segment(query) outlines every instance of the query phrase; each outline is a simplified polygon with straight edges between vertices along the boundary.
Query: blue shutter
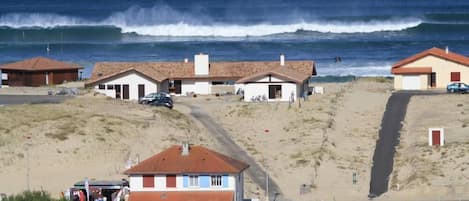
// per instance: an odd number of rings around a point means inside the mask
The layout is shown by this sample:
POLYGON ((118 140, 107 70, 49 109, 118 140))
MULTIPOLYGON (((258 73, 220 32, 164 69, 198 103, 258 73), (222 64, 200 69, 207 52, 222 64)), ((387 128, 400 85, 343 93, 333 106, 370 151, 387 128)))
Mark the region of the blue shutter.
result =
POLYGON ((228 180, 229 176, 227 175, 223 175, 222 178, 222 187, 224 188, 228 188, 229 186, 229 181, 228 180))
POLYGON ((188 176, 187 175, 183 175, 183 187, 186 188, 188 187, 188 176))
POLYGON ((199 186, 202 188, 208 188, 210 187, 210 183, 211 177, 208 175, 202 175, 200 176, 199 177, 199 183, 200 181, 199 186))

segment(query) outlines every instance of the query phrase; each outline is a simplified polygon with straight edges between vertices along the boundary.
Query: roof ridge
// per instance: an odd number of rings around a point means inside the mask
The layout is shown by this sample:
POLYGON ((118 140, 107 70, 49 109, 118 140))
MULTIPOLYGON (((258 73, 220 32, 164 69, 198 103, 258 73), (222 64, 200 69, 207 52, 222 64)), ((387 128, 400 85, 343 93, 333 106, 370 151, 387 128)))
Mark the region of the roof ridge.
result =
POLYGON ((32 69, 35 69, 37 65, 37 64, 39 61, 40 57, 37 57, 33 58, 34 62, 32 66, 32 69))

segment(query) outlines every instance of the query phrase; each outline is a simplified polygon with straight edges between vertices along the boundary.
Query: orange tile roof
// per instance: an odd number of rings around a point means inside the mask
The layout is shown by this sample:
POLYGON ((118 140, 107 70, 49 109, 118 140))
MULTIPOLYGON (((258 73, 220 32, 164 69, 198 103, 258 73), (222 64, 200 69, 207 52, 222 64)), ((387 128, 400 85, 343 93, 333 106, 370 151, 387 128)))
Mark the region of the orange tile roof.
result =
POLYGON ((446 51, 435 47, 430 49, 429 49, 402 60, 393 65, 392 68, 398 68, 415 61, 422 58, 430 55, 444 59, 446 59, 464 65, 469 66, 469 58, 463 55, 458 54, 453 52, 450 52, 446 53, 446 51))
POLYGON ((63 62, 43 57, 34 57, 36 58, 27 59, 25 60, 12 63, 5 64, 0 66, 0 69, 5 70, 17 70, 32 71, 53 70, 62 70, 75 69, 79 69, 84 68, 76 64, 68 63, 63 62))
POLYGON ((231 191, 176 191, 154 192, 138 192, 132 191, 134 192, 130 192, 129 201, 232 201, 234 198, 234 193, 231 191))
POLYGON ((237 81, 237 83, 244 83, 257 80, 258 79, 267 75, 274 75, 284 79, 298 83, 302 83, 302 82, 310 77, 310 75, 300 73, 297 71, 293 70, 289 68, 286 68, 282 66, 278 68, 266 71, 265 71, 245 77, 237 81))
POLYGON ((181 153, 181 146, 172 146, 172 147, 145 160, 133 167, 123 172, 128 175, 133 174, 172 174, 195 173, 239 173, 250 166, 245 163, 221 154, 201 146, 190 146, 190 150, 188 155, 184 156, 181 153))
POLYGON ((407 67, 403 68, 392 68, 391 71, 394 74, 427 74, 432 73, 432 68, 430 67, 407 67))
MULTIPOLYGON (((194 63, 192 62, 184 63, 186 62, 99 62, 101 63, 96 63, 90 79, 87 83, 88 86, 96 83, 102 80, 107 79, 125 72, 129 69, 145 69, 146 75, 153 78, 154 80, 177 79, 183 79, 198 78, 194 72, 194 63)), ((209 75, 205 78, 225 78, 238 80, 238 79, 258 73, 271 70, 280 67, 280 62, 276 61, 269 61, 267 62, 211 62, 209 65, 209 75)), ((285 61, 285 67, 294 71, 297 71, 305 76, 316 75, 316 72, 314 62, 310 61, 285 61)))

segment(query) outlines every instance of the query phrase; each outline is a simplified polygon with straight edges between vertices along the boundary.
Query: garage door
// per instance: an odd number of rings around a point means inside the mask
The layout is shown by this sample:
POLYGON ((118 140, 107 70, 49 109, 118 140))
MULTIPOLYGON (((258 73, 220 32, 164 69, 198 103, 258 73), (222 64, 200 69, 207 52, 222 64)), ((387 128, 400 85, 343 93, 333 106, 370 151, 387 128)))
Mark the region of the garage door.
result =
POLYGON ((404 75, 402 81, 402 88, 405 90, 419 90, 421 89, 420 84, 420 76, 418 75, 404 75))

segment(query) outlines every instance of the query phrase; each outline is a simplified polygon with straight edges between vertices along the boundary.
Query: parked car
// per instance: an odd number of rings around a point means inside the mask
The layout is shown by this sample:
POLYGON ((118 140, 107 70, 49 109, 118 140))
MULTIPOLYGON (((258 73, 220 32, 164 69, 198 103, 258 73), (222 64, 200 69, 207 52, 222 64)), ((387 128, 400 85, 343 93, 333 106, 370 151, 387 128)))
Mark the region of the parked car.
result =
POLYGON ((150 102, 148 102, 148 105, 157 106, 163 106, 168 108, 171 109, 173 108, 173 100, 169 97, 160 97, 162 98, 158 98, 150 102))
POLYGON ((447 85, 447 92, 452 93, 468 93, 469 91, 469 85, 466 84, 461 82, 454 82, 447 85))
POLYGON ((155 93, 151 93, 139 99, 139 103, 142 104, 149 104, 147 103, 152 102, 156 100, 156 99, 160 99, 162 97, 166 97, 170 98, 171 97, 168 93, 164 92, 157 92, 155 93))

